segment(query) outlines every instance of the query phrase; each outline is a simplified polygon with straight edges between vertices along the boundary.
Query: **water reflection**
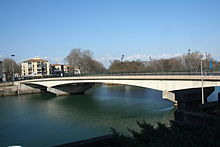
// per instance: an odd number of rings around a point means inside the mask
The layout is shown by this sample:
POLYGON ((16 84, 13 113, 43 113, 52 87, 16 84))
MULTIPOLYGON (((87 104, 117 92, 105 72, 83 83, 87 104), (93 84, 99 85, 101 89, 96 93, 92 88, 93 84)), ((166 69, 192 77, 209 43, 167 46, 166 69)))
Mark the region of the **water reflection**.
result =
POLYGON ((59 117, 59 119, 69 118, 72 123, 76 123, 80 124, 96 126, 103 128, 115 127, 123 131, 127 130, 127 127, 133 127, 137 120, 142 120, 144 119, 149 122, 153 123, 157 121, 168 123, 169 119, 173 119, 173 107, 172 103, 166 101, 161 98, 161 93, 156 91, 152 92, 153 91, 140 88, 132 88, 132 90, 128 90, 132 87, 127 86, 125 87, 121 86, 119 87, 99 87, 88 92, 87 95, 82 95, 68 96, 58 97, 53 100, 53 102, 49 103, 49 116, 54 116, 59 117), (125 91, 130 91, 126 93, 125 91))

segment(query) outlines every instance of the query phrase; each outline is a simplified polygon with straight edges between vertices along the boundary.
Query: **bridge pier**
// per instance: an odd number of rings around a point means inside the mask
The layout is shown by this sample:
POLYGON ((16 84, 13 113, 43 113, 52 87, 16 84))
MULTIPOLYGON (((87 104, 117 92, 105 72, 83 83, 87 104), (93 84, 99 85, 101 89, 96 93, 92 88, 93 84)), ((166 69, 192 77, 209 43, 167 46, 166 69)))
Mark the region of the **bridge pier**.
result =
POLYGON ((84 94, 85 92, 86 91, 91 88, 94 84, 90 83, 82 83, 78 84, 69 84, 63 85, 52 87, 48 87, 47 90, 49 92, 57 95, 58 96, 73 94, 84 94))
POLYGON ((177 105, 177 101, 175 99, 175 93, 167 91, 163 91, 162 94, 162 98, 170 101, 174 103, 174 105, 177 105))
MULTIPOLYGON (((177 109, 174 113, 174 117, 176 122, 181 122, 181 124, 191 124, 196 125, 201 124, 199 125, 204 126, 207 124, 208 120, 207 118, 207 120, 201 117, 199 113, 198 113, 201 109, 202 100, 201 99, 202 95, 202 91, 201 88, 193 88, 195 89, 190 89, 174 91, 172 92, 175 93, 175 99, 177 102, 177 109)), ((207 103, 207 98, 215 89, 215 87, 206 87, 208 88, 204 88, 204 93, 205 103, 207 103)))

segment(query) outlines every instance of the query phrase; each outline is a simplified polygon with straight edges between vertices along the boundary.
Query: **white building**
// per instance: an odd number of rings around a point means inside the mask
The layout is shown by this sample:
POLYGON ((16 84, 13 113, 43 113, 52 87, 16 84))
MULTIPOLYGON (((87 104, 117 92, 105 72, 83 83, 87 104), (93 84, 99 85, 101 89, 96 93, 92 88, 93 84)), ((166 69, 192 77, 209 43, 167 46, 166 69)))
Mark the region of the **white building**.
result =
POLYGON ((32 77, 37 76, 50 75, 50 65, 48 61, 49 60, 45 60, 38 58, 32 58, 34 59, 30 59, 23 61, 22 65, 21 63, 22 72, 22 76, 25 77, 31 76, 32 77))

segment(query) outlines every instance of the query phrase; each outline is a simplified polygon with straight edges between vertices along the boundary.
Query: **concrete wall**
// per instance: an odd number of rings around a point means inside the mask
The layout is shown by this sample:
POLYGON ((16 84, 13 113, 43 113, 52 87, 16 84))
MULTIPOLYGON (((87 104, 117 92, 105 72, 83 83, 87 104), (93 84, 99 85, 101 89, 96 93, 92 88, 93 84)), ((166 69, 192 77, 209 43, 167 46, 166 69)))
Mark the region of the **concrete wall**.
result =
POLYGON ((3 85, 1 85, 0 90, 0 96, 8 96, 13 95, 26 94, 30 94, 43 92, 43 91, 41 88, 37 87, 33 87, 29 85, 21 84, 17 83, 19 82, 14 82, 14 84, 10 83, 6 83, 3 85))

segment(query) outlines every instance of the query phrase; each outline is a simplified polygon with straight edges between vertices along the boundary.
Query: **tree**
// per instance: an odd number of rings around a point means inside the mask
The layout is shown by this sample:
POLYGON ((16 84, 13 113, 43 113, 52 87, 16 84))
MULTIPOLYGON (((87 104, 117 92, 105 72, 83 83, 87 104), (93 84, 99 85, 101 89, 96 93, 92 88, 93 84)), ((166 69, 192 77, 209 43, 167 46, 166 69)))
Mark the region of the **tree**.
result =
MULTIPOLYGON (((149 73, 149 71, 158 72, 171 72, 176 71, 198 72, 200 71, 200 62, 204 55, 197 51, 196 51, 189 54, 186 54, 179 56, 167 59, 161 59, 149 61, 147 65, 146 63, 146 68, 149 73)), ((206 54, 206 58, 203 62, 203 65, 204 71, 208 71, 209 70, 209 66, 210 60, 213 60, 212 56, 210 54, 206 54)))
POLYGON ((21 66, 14 61, 14 60, 9 58, 5 58, 5 60, 4 58, 2 62, 3 64, 3 72, 4 72, 6 76, 6 80, 8 80, 12 79, 13 75, 14 74, 16 73, 21 74, 21 66))
POLYGON ((203 53, 202 55, 199 51, 194 51, 196 52, 192 52, 191 54, 186 54, 181 56, 182 60, 183 58, 184 71, 196 72, 200 71, 200 62, 203 57, 203 53))
MULTIPOLYGON (((200 51, 196 51, 189 54, 185 54, 167 59, 156 59, 148 61, 126 61, 122 62, 118 60, 116 60, 110 65, 109 70, 111 72, 159 72, 198 72, 201 70, 200 67, 200 62, 204 55, 199 52, 200 51)), ((203 62, 203 70, 206 71, 210 71, 209 67, 210 61, 213 61, 213 66, 214 70, 218 70, 218 63, 216 63, 213 59, 211 55, 212 54, 206 54, 206 58, 203 62)))
POLYGON ((145 64, 141 61, 126 61, 122 62, 118 60, 114 60, 110 66, 108 71, 111 72, 142 72, 146 70, 145 68, 145 64))
POLYGON ((68 56, 66 57, 66 61, 71 65, 72 69, 71 68, 72 72, 73 72, 75 68, 79 69, 81 73, 89 73, 94 72, 92 73, 102 72, 106 70, 104 66, 99 62, 92 58, 93 54, 90 50, 83 50, 80 48, 75 48, 77 49, 72 49, 68 56))

